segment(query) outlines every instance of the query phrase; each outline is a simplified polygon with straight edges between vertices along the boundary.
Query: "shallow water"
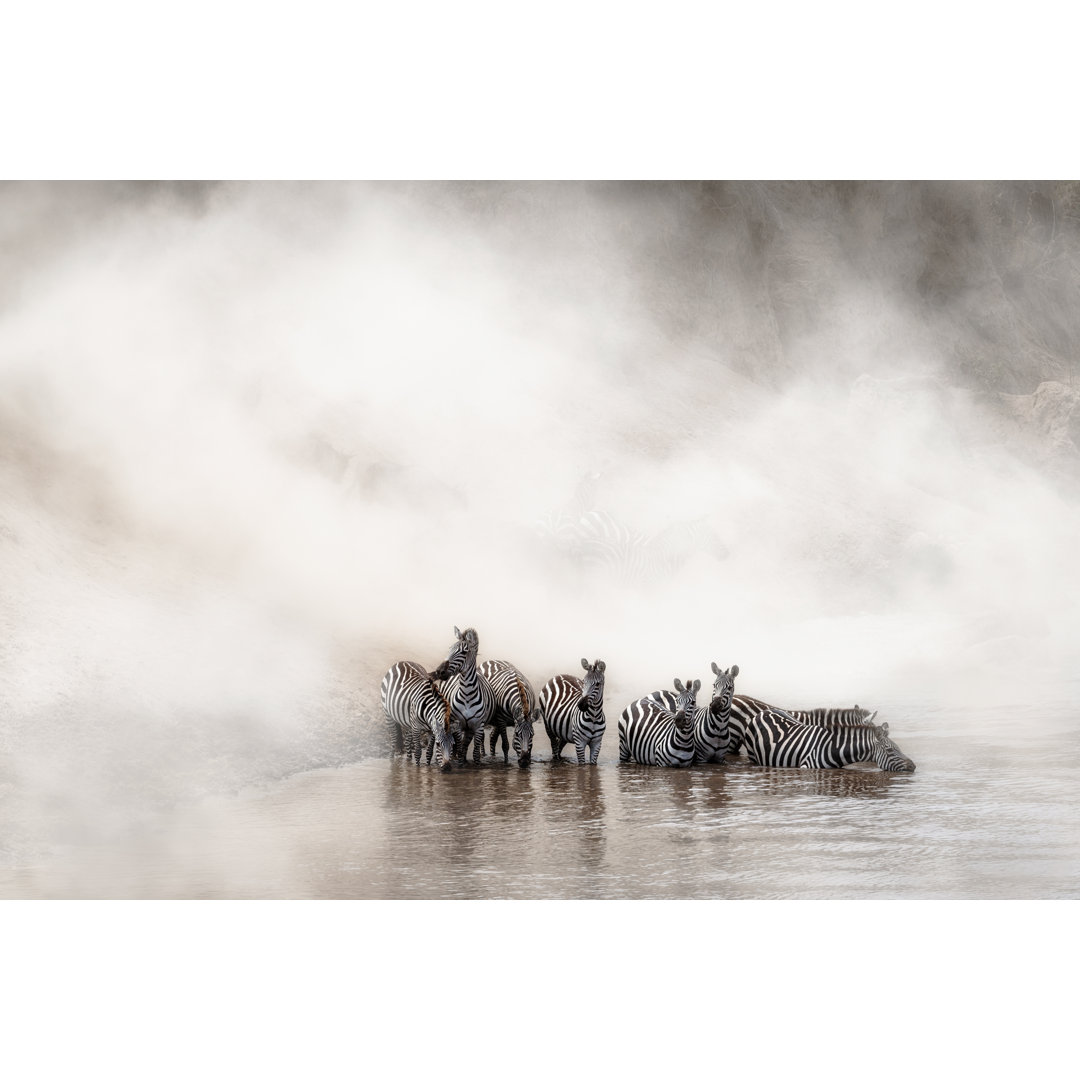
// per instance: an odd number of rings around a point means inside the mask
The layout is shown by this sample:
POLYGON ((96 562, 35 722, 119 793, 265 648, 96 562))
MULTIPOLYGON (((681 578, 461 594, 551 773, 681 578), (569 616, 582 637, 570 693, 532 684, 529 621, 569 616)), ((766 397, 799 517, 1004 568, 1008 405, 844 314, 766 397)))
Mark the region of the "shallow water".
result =
POLYGON ((447 774, 398 759, 374 758, 340 768, 313 770, 259 788, 175 809, 103 843, 67 847, 0 873, 0 896, 45 897, 380 898, 468 899, 527 898, 1063 898, 1080 896, 1080 821, 1077 814, 1079 735, 1066 720, 1017 746, 1013 718, 1003 714, 970 717, 979 735, 927 713, 897 742, 919 765, 915 774, 884 774, 868 765, 821 771, 755 768, 744 760, 680 771, 617 764, 617 741, 606 741, 597 767, 550 761, 542 738, 530 770, 487 764, 447 774))

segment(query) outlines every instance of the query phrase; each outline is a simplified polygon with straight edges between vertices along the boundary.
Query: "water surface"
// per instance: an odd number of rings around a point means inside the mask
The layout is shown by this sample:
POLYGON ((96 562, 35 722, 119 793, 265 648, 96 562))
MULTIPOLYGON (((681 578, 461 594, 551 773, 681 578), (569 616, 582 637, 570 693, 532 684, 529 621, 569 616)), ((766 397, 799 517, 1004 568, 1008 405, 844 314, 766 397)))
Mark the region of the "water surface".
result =
POLYGON ((868 765, 838 770, 760 769, 742 760, 681 771, 617 764, 617 742, 607 742, 597 767, 551 762, 544 752, 528 771, 492 763, 447 774, 399 759, 373 758, 338 768, 312 770, 255 788, 159 814, 109 841, 52 850, 0 874, 0 894, 7 896, 278 898, 498 899, 503 898, 1063 898, 1080 896, 1080 827, 1077 810, 1079 736, 1065 723, 1016 745, 1015 720, 1003 714, 980 717, 977 729, 953 730, 928 713, 897 741, 919 764, 915 774, 884 774, 868 765))

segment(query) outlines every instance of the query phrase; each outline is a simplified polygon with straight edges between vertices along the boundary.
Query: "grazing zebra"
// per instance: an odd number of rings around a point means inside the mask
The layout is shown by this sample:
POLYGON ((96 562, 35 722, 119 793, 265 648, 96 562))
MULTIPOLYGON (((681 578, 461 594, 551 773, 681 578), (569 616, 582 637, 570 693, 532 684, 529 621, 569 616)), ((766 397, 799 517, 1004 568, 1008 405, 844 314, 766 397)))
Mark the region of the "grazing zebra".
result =
POLYGON ((438 767, 444 771, 450 770, 454 748, 454 743, 449 705, 423 667, 415 662, 401 661, 393 665, 384 675, 381 685, 381 698, 387 721, 394 734, 394 750, 401 749, 407 757, 414 755, 418 766, 423 748, 427 748, 427 764, 431 763, 433 750, 437 751, 438 767))
POLYGON ((432 674, 433 679, 447 680, 443 692, 450 706, 459 762, 464 766, 469 742, 473 742, 473 762, 478 765, 484 754, 484 726, 491 721, 496 707, 495 696, 488 682, 477 671, 478 636, 475 629, 469 627, 463 632, 454 626, 456 641, 452 644, 448 656, 432 674))
POLYGON ((679 692, 675 700, 675 708, 671 709, 652 696, 642 698, 625 707, 619 721, 619 752, 620 762, 636 761, 641 764, 674 767, 686 767, 693 764, 695 758, 694 715, 696 708, 696 695, 701 685, 700 679, 684 686, 679 679, 674 679, 674 687, 679 692))
POLYGON ((575 746, 578 764, 585 764, 586 747, 589 751, 589 764, 596 764, 606 726, 603 708, 603 699, 606 663, 598 659, 591 665, 582 657, 581 662, 585 674, 583 679, 564 674, 556 675, 545 684, 540 693, 539 706, 551 745, 553 760, 560 760, 562 749, 570 742, 575 746))
POLYGON ((736 754, 742 745, 747 727, 752 720, 768 711, 808 724, 829 726, 867 723, 872 722, 877 713, 872 713, 856 705, 851 709, 818 708, 807 710, 784 709, 746 695, 735 695, 732 700, 731 717, 731 735, 732 743, 729 753, 736 754))
POLYGON ((508 763, 508 747, 507 726, 513 725, 513 748, 518 757, 518 766, 525 767, 530 764, 533 739, 533 725, 536 712, 536 695, 530 683, 516 667, 508 662, 488 659, 479 666, 479 673, 490 685, 495 697, 496 706, 491 723, 493 728, 490 744, 490 753, 494 757, 497 741, 501 737, 504 763, 508 763))
MULTIPOLYGON (((731 750, 732 736, 730 726, 731 705, 734 692, 734 680, 740 671, 737 664, 728 669, 722 671, 714 661, 711 668, 716 677, 709 706, 697 706, 694 711, 694 764, 722 762, 731 750)), ((651 696, 672 712, 676 711, 676 696, 671 690, 655 691, 651 696)))
POLYGON ((831 726, 825 726, 802 723, 781 712, 768 710, 753 718, 747 727, 745 737, 749 759, 753 764, 778 767, 819 768, 839 768, 852 763, 871 760, 885 772, 915 772, 915 763, 903 753, 889 737, 888 723, 877 726, 871 723, 831 726))

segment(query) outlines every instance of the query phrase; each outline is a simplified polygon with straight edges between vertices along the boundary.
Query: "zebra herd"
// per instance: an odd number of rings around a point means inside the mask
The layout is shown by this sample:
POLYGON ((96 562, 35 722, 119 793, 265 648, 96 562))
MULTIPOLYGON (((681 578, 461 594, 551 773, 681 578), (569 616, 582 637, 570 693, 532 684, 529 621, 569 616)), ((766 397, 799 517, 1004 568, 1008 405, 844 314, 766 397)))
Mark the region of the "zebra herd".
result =
MULTIPOLYGON (((571 743, 579 764, 596 764, 606 727, 603 703, 606 662, 581 658, 582 674, 555 674, 537 695, 521 670, 507 661, 489 660, 477 665, 479 642, 476 630, 454 628, 455 639, 445 660, 430 672, 413 660, 393 664, 382 680, 381 697, 394 752, 430 763, 434 754, 440 770, 465 765, 470 744, 475 765, 486 755, 485 731, 490 729, 490 756, 500 742, 505 765, 511 744, 521 768, 531 763, 535 721, 542 720, 556 761, 571 743)), ((734 691, 738 665, 723 670, 713 661, 714 682, 708 705, 696 704, 702 681, 674 679, 673 690, 657 690, 628 704, 618 720, 619 761, 674 768, 720 762, 743 751, 754 766, 833 768, 870 760, 886 772, 914 772, 915 764, 891 741, 888 723, 874 724, 875 714, 857 706, 850 709, 786 710, 734 691)))

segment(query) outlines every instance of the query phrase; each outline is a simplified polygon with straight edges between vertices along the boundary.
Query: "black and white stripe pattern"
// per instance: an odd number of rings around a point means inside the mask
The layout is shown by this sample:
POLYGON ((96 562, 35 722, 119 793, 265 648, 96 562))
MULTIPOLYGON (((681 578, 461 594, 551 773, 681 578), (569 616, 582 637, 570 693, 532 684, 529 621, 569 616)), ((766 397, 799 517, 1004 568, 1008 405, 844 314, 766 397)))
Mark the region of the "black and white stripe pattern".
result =
POLYGON ((509 662, 498 660, 487 660, 480 665, 479 673, 489 684, 494 694, 496 705, 491 722, 490 752, 494 757, 497 741, 501 738, 504 762, 508 764, 508 747, 507 726, 513 726, 513 749, 518 759, 519 766, 524 767, 530 765, 534 731, 533 727, 536 711, 536 695, 531 685, 519 669, 509 662))
POLYGON ((458 760, 461 765, 465 763, 469 742, 473 743, 473 762, 479 765, 485 751, 484 742, 484 726, 490 722, 495 710, 495 696, 490 686, 477 670, 478 636, 475 629, 469 628, 463 632, 454 626, 456 641, 452 644, 447 658, 432 674, 435 679, 444 680, 443 694, 450 705, 458 760))
POLYGON ((785 709, 746 695, 735 695, 732 700, 731 719, 731 747, 728 753, 735 755, 743 744, 745 732, 751 721, 767 712, 771 712, 807 724, 825 726, 872 723, 877 714, 856 705, 853 709, 819 708, 807 710, 785 709))
POLYGON ((564 674, 556 675, 545 684, 540 693, 539 707, 551 745, 553 760, 559 760, 563 749, 569 742, 575 746, 578 764, 586 764, 586 750, 589 764, 596 764, 607 722, 603 710, 603 699, 606 663, 598 658, 592 665, 583 657, 580 661, 585 672, 584 679, 564 674))
POLYGON ((802 723, 785 714, 769 710, 755 717, 746 728, 745 743, 750 761, 756 765, 807 768, 839 768, 857 762, 872 761, 885 772, 914 772, 916 766, 889 737, 889 725, 859 724, 828 726, 802 723))
MULTIPOLYGON (((720 669, 714 661, 711 666, 715 677, 711 702, 706 706, 697 706, 694 711, 694 764, 722 762, 731 750, 732 738, 730 723, 731 705, 734 694, 734 680, 739 671, 738 664, 726 670, 720 669)), ((656 691, 650 696, 662 704, 671 712, 677 711, 675 693, 668 690, 656 691)))
POLYGON ((384 711, 394 737, 394 749, 403 751, 407 757, 414 755, 418 765, 425 746, 427 750, 427 764, 431 762, 433 750, 437 751, 438 766, 444 771, 449 770, 453 756, 454 744, 449 705, 423 667, 413 661, 400 661, 392 666, 385 674, 381 684, 381 695, 384 711))
POLYGON ((574 513, 558 513, 549 515, 536 524, 539 537, 569 563, 589 573, 599 573, 623 584, 639 584, 666 579, 678 572, 691 557, 702 550, 716 556, 718 545, 716 538, 704 520, 671 523, 657 533, 644 533, 625 524, 606 511, 593 508, 574 513))
POLYGON ((619 721, 619 762, 635 761, 642 764, 672 767, 686 767, 692 765, 695 757, 694 718, 696 707, 696 696, 701 684, 699 679, 684 686, 678 678, 673 682, 677 693, 672 710, 654 696, 648 696, 633 702, 624 709, 619 721))

